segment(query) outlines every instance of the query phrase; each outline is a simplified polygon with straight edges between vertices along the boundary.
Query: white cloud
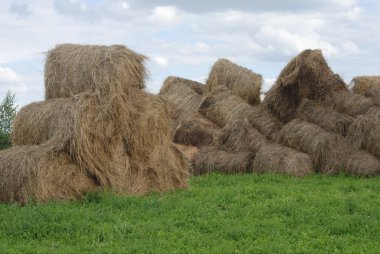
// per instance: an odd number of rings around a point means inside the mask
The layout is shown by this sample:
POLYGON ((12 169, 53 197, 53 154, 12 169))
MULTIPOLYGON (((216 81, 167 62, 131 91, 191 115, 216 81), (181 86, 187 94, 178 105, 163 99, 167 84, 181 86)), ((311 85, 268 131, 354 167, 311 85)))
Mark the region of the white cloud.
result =
POLYGON ((165 66, 164 67, 168 66, 169 62, 168 61, 165 57, 161 57, 157 56, 158 57, 154 57, 154 61, 161 66, 165 66))
POLYGON ((171 24, 176 23, 180 20, 180 17, 178 13, 176 8, 173 6, 156 6, 158 7, 154 8, 151 18, 152 20, 160 22, 165 23, 171 24))
POLYGON ((279 29, 271 27, 263 27, 254 37, 266 47, 268 51, 274 51, 277 53, 282 52, 289 56, 294 55, 303 50, 308 49, 322 49, 326 54, 331 55, 337 55, 337 49, 332 45, 328 42, 322 40, 316 36, 303 36, 299 34, 293 33, 283 29, 279 29))
POLYGON ((6 67, 0 67, 0 82, 18 81, 20 79, 16 73, 11 69, 6 67))
POLYGON ((196 52, 205 53, 209 51, 210 49, 209 45, 207 43, 201 42, 196 42, 193 47, 196 52))

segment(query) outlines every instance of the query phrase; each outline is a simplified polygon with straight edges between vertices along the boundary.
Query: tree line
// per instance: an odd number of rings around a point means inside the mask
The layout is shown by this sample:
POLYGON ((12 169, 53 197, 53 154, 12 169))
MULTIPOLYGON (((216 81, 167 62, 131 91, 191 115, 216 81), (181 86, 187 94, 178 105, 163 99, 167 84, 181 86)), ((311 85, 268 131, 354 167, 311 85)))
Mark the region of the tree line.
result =
POLYGON ((11 141, 12 123, 17 111, 17 105, 15 105, 15 94, 14 94, 9 91, 8 91, 5 96, 0 105, 0 150, 5 149, 11 147, 11 141))

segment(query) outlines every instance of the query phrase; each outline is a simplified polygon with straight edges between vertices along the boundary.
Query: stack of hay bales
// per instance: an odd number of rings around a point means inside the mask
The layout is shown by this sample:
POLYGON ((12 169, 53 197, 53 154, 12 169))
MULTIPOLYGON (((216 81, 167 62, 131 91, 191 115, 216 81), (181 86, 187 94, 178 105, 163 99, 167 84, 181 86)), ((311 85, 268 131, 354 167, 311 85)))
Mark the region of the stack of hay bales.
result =
MULTIPOLYGON (((351 93, 342 79, 330 69, 320 50, 305 50, 293 59, 289 63, 282 71, 275 84, 266 95, 262 104, 259 99, 262 77, 225 59, 218 60, 211 69, 210 76, 202 94, 192 93, 192 97, 197 97, 196 103, 188 103, 184 100, 177 100, 189 107, 178 114, 186 118, 190 113, 198 115, 198 119, 191 115, 181 126, 181 133, 187 133, 190 140, 205 140, 205 142, 188 142, 184 139, 175 139, 179 144, 197 146, 199 151, 192 154, 190 158, 193 164, 194 174, 199 174, 215 171, 228 173, 245 172, 277 172, 297 176, 305 176, 313 171, 328 174, 343 172, 350 174, 368 176, 380 174, 380 139, 379 110, 372 100, 361 95, 351 93), (191 124, 199 122, 199 114, 204 120, 214 123, 209 125, 191 124), (202 130, 202 133, 215 133, 212 139, 205 135, 196 133, 193 129, 202 130), (219 131, 213 132, 217 127, 219 131)), ((169 96, 165 95, 165 85, 161 92, 163 97, 178 110, 181 106, 175 98, 187 98, 192 86, 191 81, 187 81, 187 85, 178 81, 170 84, 177 87, 176 91, 169 96)))
POLYGON ((186 103, 186 98, 193 98, 198 96, 195 92, 191 93, 192 81, 185 82, 181 79, 171 77, 166 80, 160 94, 179 114, 181 119, 176 132, 175 141, 181 144, 183 150, 192 151, 193 147, 183 148, 183 144, 195 146, 200 150, 188 157, 192 162, 194 175, 217 171, 227 173, 265 172, 280 172, 298 176, 306 175, 312 173, 312 165, 311 158, 306 154, 273 142, 275 134, 281 130, 282 123, 263 107, 260 104, 260 90, 262 79, 260 75, 254 73, 227 60, 223 59, 217 61, 213 66, 203 94, 198 100, 189 99, 190 103, 186 103), (187 139, 178 139, 177 135, 187 133, 187 139), (189 142, 189 140, 205 140, 202 142, 189 142), (211 139, 207 133, 214 133, 213 138, 211 139), (266 151, 271 151, 270 155, 266 151), (272 158, 275 153, 276 157, 272 158))
POLYGON ((71 199, 80 197, 87 192, 99 189, 106 189, 117 193, 144 194, 153 191, 162 191, 186 187, 190 170, 190 166, 184 156, 172 142, 172 127, 166 103, 158 97, 149 94, 143 90, 146 72, 144 65, 145 57, 130 50, 123 46, 88 46, 65 44, 49 51, 45 68, 45 101, 33 103, 22 108, 15 118, 12 137, 14 147, 0 154, 0 174, 4 180, 0 181, 1 201, 16 201, 25 202, 30 199, 38 201, 46 201, 52 199, 71 199))

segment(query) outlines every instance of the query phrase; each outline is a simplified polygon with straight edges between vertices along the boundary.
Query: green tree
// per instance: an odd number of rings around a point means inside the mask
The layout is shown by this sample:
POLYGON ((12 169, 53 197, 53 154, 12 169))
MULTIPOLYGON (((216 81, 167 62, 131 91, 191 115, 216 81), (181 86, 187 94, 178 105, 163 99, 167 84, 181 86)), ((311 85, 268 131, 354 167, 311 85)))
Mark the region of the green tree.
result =
POLYGON ((11 139, 12 123, 14 118, 16 114, 17 107, 15 104, 15 94, 12 94, 9 90, 0 105, 0 149, 5 149, 10 147, 11 145, 11 139))

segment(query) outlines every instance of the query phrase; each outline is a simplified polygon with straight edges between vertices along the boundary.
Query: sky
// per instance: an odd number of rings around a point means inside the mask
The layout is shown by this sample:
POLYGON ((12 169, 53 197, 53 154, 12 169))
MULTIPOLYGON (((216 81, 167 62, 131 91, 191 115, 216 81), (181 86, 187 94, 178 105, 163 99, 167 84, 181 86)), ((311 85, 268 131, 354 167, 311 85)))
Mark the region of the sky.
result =
POLYGON ((177 76, 202 82, 206 80, 212 64, 219 58, 225 58, 263 75, 264 79, 262 90, 267 91, 290 59, 305 49, 321 49, 333 70, 349 83, 355 75, 380 75, 380 0, 321 0, 317 1, 301 0, 276 1, 240 0, 201 1, 197 0, 70 0, 0 0, 0 100, 8 90, 16 94, 16 103, 21 106, 44 99, 44 65, 47 51, 59 43, 99 44, 103 45, 122 44, 148 57, 147 67, 150 74, 147 83, 147 91, 157 93, 167 76, 177 76))

